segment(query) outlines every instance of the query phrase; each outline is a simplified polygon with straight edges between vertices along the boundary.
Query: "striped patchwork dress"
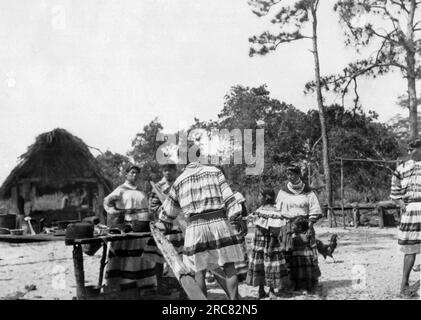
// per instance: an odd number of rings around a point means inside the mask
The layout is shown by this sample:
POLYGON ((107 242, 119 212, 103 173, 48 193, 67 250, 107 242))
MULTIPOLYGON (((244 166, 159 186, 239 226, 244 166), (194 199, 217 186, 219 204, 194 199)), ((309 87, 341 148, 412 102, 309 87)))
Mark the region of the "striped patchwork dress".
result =
MULTIPOLYGON (((321 274, 318 264, 318 259, 317 248, 315 242, 310 242, 304 233, 292 234, 291 250, 286 251, 285 254, 290 274, 289 275, 295 286, 296 290, 308 289, 308 283, 316 284, 321 274)), ((322 213, 321 208, 316 194, 305 184, 301 182, 297 187, 289 183, 279 191, 276 201, 276 207, 288 221, 286 228, 291 230, 291 224, 294 219, 298 217, 303 217, 305 221, 310 221, 315 222, 322 217, 322 213)))
POLYGON ((186 265, 195 272, 215 269, 223 266, 228 263, 235 263, 244 260, 244 253, 235 232, 229 223, 228 219, 238 217, 241 213, 241 206, 236 200, 221 171, 215 167, 203 165, 197 162, 189 163, 183 172, 176 180, 172 186, 159 217, 162 221, 172 223, 180 213, 186 218, 187 226, 185 231, 184 252, 183 259, 186 265))
POLYGON ((264 205, 256 210, 254 214, 257 217, 254 223, 256 227, 255 231, 254 240, 247 278, 247 284, 254 286, 258 286, 265 285, 271 288, 279 288, 282 283, 282 279, 288 275, 288 271, 285 258, 281 250, 281 245, 276 233, 271 232, 271 228, 275 228, 279 230, 285 223, 279 211, 272 205, 264 205))
POLYGON ((406 211, 402 214, 398 231, 398 243, 401 247, 401 251, 407 254, 419 254, 421 245, 421 162, 419 161, 409 160, 398 166, 392 177, 391 190, 390 197, 394 200, 403 200, 406 204, 406 211))
MULTIPOLYGON (((109 242, 110 249, 108 256, 108 262, 105 276, 107 283, 107 290, 119 290, 126 285, 134 285, 142 289, 155 288, 157 284, 155 268, 158 255, 156 245, 151 235, 148 235, 142 238, 129 240, 109 242)), ((104 199, 104 209, 109 213, 113 208, 124 209, 136 209, 137 214, 125 214, 125 221, 129 223, 135 221, 149 221, 148 202, 147 195, 136 187, 131 185, 126 182, 118 187, 104 199)))
MULTIPOLYGON (((179 226, 173 224, 172 230, 164 232, 166 238, 174 247, 178 253, 182 254, 183 250, 184 239, 182 231, 179 226)), ((149 198, 149 211, 156 219, 159 215, 159 211, 162 205, 161 201, 154 191, 152 191, 149 198)), ((168 182, 164 177, 156 185, 166 196, 169 192, 172 184, 168 182)), ((165 259, 159 251, 159 258, 155 261, 158 263, 165 264, 165 259)))

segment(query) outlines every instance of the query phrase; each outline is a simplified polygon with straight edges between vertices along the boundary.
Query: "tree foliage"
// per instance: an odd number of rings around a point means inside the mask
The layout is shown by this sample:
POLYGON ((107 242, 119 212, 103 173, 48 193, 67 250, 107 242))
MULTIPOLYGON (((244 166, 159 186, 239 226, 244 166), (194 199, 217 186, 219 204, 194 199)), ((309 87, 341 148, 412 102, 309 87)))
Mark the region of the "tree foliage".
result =
POLYGON ((97 159, 104 174, 107 179, 112 182, 114 188, 123 183, 125 179, 124 171, 127 166, 130 162, 128 157, 117 153, 113 153, 110 151, 106 151, 105 153, 98 155, 96 159, 97 159))
MULTIPOLYGON (((359 52, 364 47, 375 48, 374 52, 363 58, 351 63, 338 74, 322 78, 322 87, 326 90, 331 90, 342 93, 342 102, 344 106, 344 97, 351 89, 354 94, 354 103, 355 107, 359 106, 358 84, 357 80, 361 77, 368 77, 375 78, 394 70, 399 71, 407 82, 408 92, 408 106, 410 113, 410 135, 412 139, 416 138, 418 133, 417 118, 416 79, 420 79, 421 71, 421 43, 420 30, 421 18, 419 14, 419 7, 421 3, 415 0, 402 0, 398 1, 388 0, 338 0, 333 9, 338 13, 340 22, 344 26, 345 38, 345 44, 354 48, 359 52)), ((306 91, 311 92, 316 86, 316 82, 311 82, 306 85, 306 91)))
POLYGON ((250 0, 254 13, 259 16, 267 15, 272 8, 276 6, 279 9, 270 22, 280 28, 277 34, 267 31, 263 32, 260 36, 251 37, 248 41, 254 45, 250 49, 249 55, 252 56, 256 54, 263 55, 276 50, 279 45, 285 43, 305 39, 311 40, 314 63, 315 78, 314 79, 315 88, 321 132, 323 163, 323 167, 328 206, 332 207, 331 177, 329 159, 329 144, 327 132, 327 126, 325 118, 325 108, 323 104, 322 87, 320 66, 318 48, 318 20, 319 0, 297 0, 292 2, 292 5, 285 4, 285 1, 267 0, 250 0), (307 25, 311 25, 311 35, 306 35, 303 33, 307 25))
MULTIPOLYGON (((314 110, 304 113, 293 106, 277 100, 270 97, 270 93, 265 86, 254 88, 239 86, 233 86, 226 96, 223 109, 216 120, 204 121, 197 119, 194 128, 202 128, 210 133, 212 129, 255 129, 260 128, 265 130, 265 165, 263 174, 259 176, 247 176, 244 172, 245 165, 235 165, 223 166, 229 180, 236 189, 244 193, 251 201, 251 205, 257 205, 256 201, 258 189, 264 185, 268 185, 277 190, 286 179, 284 172, 285 166, 292 163, 299 164, 305 177, 310 172, 310 181, 323 183, 322 174, 322 163, 321 132, 318 111, 314 110)), ((387 160, 396 158, 400 151, 398 139, 391 131, 390 127, 377 121, 377 114, 373 112, 365 113, 361 108, 348 110, 339 105, 334 105, 326 108, 326 118, 328 125, 328 134, 331 142, 330 159, 347 158, 387 160)), ((359 163, 345 163, 345 175, 347 188, 355 193, 350 197, 354 200, 364 200, 368 194, 372 200, 381 200, 389 192, 390 166, 359 163)), ((336 200, 339 200, 340 167, 336 161, 332 166, 333 188, 336 194, 336 200)), ((321 198, 322 202, 326 203, 326 194, 322 191, 321 198)))
POLYGON ((156 117, 155 119, 145 126, 141 132, 137 133, 135 137, 132 141, 132 147, 128 154, 133 160, 135 164, 139 165, 142 169, 140 175, 140 180, 146 191, 150 191, 150 186, 149 181, 157 181, 160 177, 160 164, 155 160, 156 152, 163 142, 157 140, 157 134, 164 129, 162 125, 156 117))

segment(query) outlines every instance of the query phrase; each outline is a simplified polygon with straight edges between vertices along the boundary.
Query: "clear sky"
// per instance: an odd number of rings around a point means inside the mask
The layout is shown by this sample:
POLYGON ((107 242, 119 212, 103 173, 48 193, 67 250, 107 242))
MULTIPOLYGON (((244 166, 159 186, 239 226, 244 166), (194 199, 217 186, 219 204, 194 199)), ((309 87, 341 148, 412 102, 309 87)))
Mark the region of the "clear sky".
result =
MULTIPOLYGON (((306 40, 280 47, 276 53, 263 57, 249 58, 248 53, 248 37, 266 30, 270 24, 252 13, 246 0, 63 0, 0 0, 0 183, 4 180, 20 156, 39 134, 60 127, 83 139, 88 145, 125 154, 130 147, 131 141, 144 126, 157 116, 167 130, 176 130, 193 122, 194 116, 203 120, 214 119, 223 106, 223 97, 233 85, 257 86, 266 83, 274 98, 293 104, 303 111, 316 107, 314 96, 303 96, 303 85, 313 78, 313 57, 309 51, 311 43, 306 40)), ((321 1, 319 40, 322 74, 335 73, 357 57, 353 49, 344 48, 342 32, 332 9, 333 1, 321 1)), ((398 73, 373 81, 360 82, 362 104, 365 108, 377 111, 384 122, 398 112, 407 114, 395 104, 397 97, 405 92, 405 82, 398 73)))

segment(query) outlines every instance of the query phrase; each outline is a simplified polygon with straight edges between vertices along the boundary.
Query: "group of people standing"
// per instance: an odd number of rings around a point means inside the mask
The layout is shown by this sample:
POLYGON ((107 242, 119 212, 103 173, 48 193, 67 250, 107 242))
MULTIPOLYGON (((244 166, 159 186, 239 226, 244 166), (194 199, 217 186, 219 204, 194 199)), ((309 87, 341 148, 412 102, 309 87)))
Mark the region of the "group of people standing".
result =
MULTIPOLYGON (((136 231, 149 231, 149 221, 156 221, 156 225, 160 226, 164 234, 182 256, 184 262, 195 274, 196 281, 203 293, 207 295, 206 272, 210 271, 232 301, 239 298, 238 287, 239 280, 253 286, 259 286, 259 299, 267 296, 263 287, 268 286, 271 297, 285 290, 314 290, 320 275, 317 259, 317 252, 313 224, 323 215, 316 194, 301 180, 299 167, 290 166, 287 171, 288 182, 282 187, 277 196, 271 188, 264 188, 259 192, 261 205, 252 215, 255 226, 254 242, 251 255, 246 254, 245 237, 248 231, 245 218, 248 214, 244 197, 230 188, 222 169, 191 161, 184 169, 180 175, 176 177, 177 169, 174 163, 162 166, 163 179, 155 185, 166 195, 164 202, 154 190, 148 195, 137 187, 136 181, 141 169, 136 166, 131 166, 127 169, 125 182, 104 199, 104 207, 107 213, 111 215, 123 209, 125 213, 125 222, 133 226, 136 231), (181 218, 185 224, 185 231, 177 221, 181 218)), ((159 293, 167 290, 161 286, 165 260, 150 235, 143 238, 113 242, 110 249, 106 275, 108 288, 115 288, 134 285, 140 288, 157 287, 159 293)))
MULTIPOLYGON (((323 214, 317 196, 301 178, 299 166, 291 166, 286 169, 287 182, 281 186, 277 196, 273 189, 264 186, 259 192, 260 207, 249 215, 247 211, 246 200, 239 192, 234 192, 227 182, 222 168, 191 161, 177 178, 177 165, 169 164, 162 167, 163 178, 156 185, 166 197, 163 201, 154 190, 148 195, 137 187, 136 182, 141 169, 131 165, 126 172, 126 181, 105 198, 104 207, 109 216, 124 209, 124 221, 136 231, 146 232, 144 238, 113 242, 110 249, 106 275, 107 287, 120 289, 125 286, 136 286, 140 288, 156 288, 165 295, 166 289, 162 284, 165 260, 148 232, 150 221, 156 221, 167 238, 183 257, 184 262, 195 274, 196 282, 206 296, 206 273, 211 272, 230 299, 239 299, 238 283, 243 280, 249 285, 258 287, 258 298, 273 297, 286 291, 295 290, 313 292, 317 286, 320 275, 314 225, 323 214), (255 229, 251 254, 246 253, 245 236, 248 232, 244 217, 252 217, 255 229), (183 228, 177 222, 179 218, 183 221, 183 228), (270 289, 266 294, 265 287, 270 289)), ((398 235, 404 259, 401 293, 409 296, 409 278, 414 266, 416 255, 420 253, 421 236, 421 140, 409 144, 410 158, 397 167, 392 179, 391 197, 401 208, 402 213, 398 235)))
POLYGON ((261 205, 255 212, 255 232, 251 260, 247 278, 247 284, 259 287, 259 299, 267 295, 263 286, 269 287, 269 297, 276 297, 275 288, 281 293, 289 290, 312 292, 317 288, 318 280, 321 274, 318 265, 317 248, 313 224, 322 217, 322 211, 316 194, 302 181, 299 167, 293 166, 287 168, 287 183, 282 186, 277 196, 272 188, 266 188, 261 191, 259 197, 261 205))

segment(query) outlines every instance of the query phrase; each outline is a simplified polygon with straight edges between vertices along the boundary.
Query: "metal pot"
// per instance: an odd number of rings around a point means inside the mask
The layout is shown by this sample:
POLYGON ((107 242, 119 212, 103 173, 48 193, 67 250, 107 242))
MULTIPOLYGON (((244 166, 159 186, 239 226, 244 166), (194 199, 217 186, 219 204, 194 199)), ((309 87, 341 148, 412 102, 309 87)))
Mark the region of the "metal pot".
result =
POLYGON ((13 229, 17 228, 16 227, 16 215, 10 214, 0 214, 0 228, 13 229))
POLYGON ((10 234, 10 229, 4 228, 0 228, 0 235, 5 234, 10 234))
POLYGON ((71 240, 79 239, 92 238, 93 236, 94 227, 92 224, 88 223, 76 223, 72 224, 69 224, 66 230, 65 239, 65 243, 68 244, 72 241, 71 240))
POLYGON ((12 235, 23 235, 24 231, 24 229, 11 229, 10 232, 12 235))

